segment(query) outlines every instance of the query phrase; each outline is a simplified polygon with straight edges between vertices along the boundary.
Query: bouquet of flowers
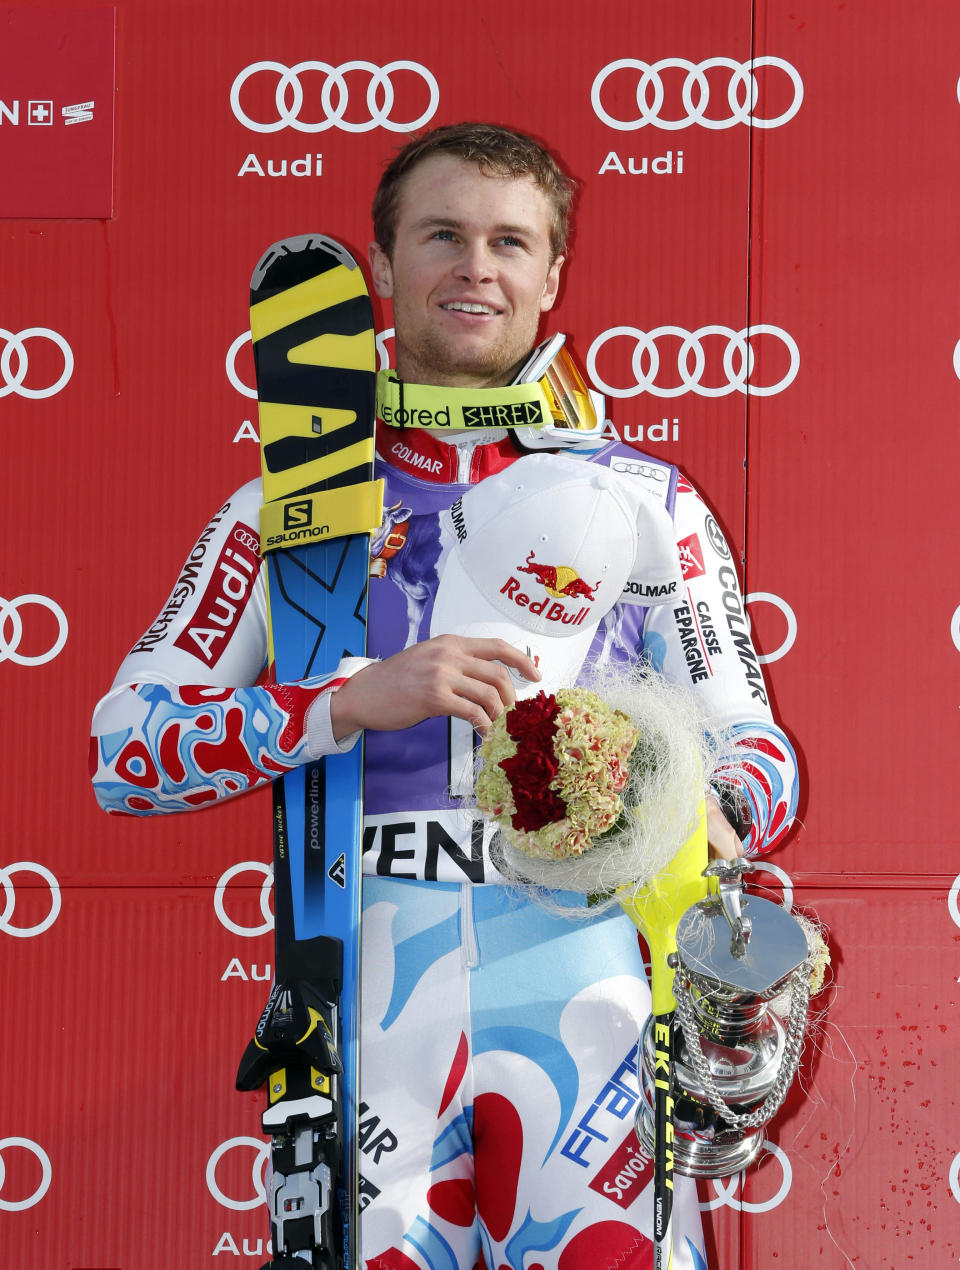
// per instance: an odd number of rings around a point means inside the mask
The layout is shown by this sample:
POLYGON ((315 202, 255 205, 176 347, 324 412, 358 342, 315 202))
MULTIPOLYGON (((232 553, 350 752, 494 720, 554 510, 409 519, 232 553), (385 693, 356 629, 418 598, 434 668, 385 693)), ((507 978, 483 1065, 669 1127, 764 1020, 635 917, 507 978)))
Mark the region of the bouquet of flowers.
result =
POLYGON ((609 706, 591 689, 574 688, 524 699, 497 718, 482 747, 484 765, 477 783, 478 807, 501 825, 508 840, 527 855, 554 860, 584 853, 604 833, 618 824, 624 811, 621 796, 628 783, 631 756, 641 735, 624 712, 609 706))
POLYGON ((535 887, 551 907, 570 913, 571 905, 543 896, 544 891, 572 891, 581 895, 611 897, 622 888, 646 884, 666 866, 696 827, 708 779, 721 766, 728 770, 736 761, 727 739, 706 727, 694 694, 647 668, 638 677, 613 674, 589 688, 568 688, 523 699, 499 716, 482 742, 476 788, 478 809, 500 829, 495 844, 499 866, 513 883, 535 887))

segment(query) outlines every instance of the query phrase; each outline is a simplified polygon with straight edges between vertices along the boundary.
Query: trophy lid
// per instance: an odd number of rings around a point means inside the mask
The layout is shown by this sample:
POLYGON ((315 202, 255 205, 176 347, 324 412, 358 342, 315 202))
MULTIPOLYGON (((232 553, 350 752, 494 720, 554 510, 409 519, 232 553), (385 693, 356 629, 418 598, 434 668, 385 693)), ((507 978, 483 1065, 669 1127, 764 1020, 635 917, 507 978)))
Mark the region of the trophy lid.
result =
POLYGON ((679 922, 676 939, 678 960, 686 974, 701 988, 722 987, 758 997, 767 997, 788 976, 808 959, 807 938, 797 920, 779 905, 758 897, 742 894, 739 905, 744 919, 739 929, 733 926, 724 904, 718 899, 706 900, 688 909, 679 922))

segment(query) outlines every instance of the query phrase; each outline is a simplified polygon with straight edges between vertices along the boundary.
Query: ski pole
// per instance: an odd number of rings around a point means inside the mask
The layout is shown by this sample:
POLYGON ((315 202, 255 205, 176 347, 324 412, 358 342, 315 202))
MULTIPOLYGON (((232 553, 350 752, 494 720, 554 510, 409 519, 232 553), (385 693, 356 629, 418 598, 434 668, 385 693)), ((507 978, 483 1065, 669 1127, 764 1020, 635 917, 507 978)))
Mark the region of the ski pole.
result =
POLYGON ((673 1168, 672 1025, 676 1002, 673 991, 677 925, 685 911, 707 895, 707 883, 703 876, 708 857, 705 809, 701 804, 698 827, 665 868, 649 883, 633 893, 619 896, 621 905, 646 940, 651 955, 651 988, 655 1051, 654 1130, 654 1270, 671 1270, 673 1258, 672 1218, 673 1168))

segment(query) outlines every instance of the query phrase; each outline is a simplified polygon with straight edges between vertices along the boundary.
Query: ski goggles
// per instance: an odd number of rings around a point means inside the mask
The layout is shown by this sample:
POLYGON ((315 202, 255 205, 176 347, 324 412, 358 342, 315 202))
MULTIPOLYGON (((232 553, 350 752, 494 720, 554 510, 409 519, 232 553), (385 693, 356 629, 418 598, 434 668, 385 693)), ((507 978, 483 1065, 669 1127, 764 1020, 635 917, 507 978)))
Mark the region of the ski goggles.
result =
POLYGON ((545 341, 533 353, 517 376, 517 383, 536 382, 543 392, 548 404, 551 417, 550 427, 592 435, 603 423, 603 397, 587 387, 577 364, 565 345, 565 336, 559 333, 545 341))

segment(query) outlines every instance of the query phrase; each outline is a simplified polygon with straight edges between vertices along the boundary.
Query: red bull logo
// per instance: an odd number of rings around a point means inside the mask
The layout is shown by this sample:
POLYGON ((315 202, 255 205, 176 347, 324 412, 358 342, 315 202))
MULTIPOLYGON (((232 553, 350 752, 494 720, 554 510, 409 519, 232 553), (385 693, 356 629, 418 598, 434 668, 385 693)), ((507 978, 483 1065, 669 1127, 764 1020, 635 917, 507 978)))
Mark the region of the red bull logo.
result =
POLYGON ((593 602, 600 582, 590 586, 569 566, 545 564, 536 561, 535 553, 531 551, 524 566, 516 566, 516 572, 532 575, 543 587, 548 596, 541 599, 534 599, 523 590, 521 580, 511 576, 501 589, 501 593, 536 616, 542 616, 545 620, 569 626, 579 626, 585 622, 590 612, 589 603, 575 610, 561 602, 565 600, 582 599, 593 602))
POLYGON ((535 561, 535 552, 531 550, 524 566, 517 566, 517 571, 533 575, 549 594, 557 599, 566 598, 583 598, 594 601, 599 581, 591 587, 569 566, 560 566, 540 563, 535 561))

